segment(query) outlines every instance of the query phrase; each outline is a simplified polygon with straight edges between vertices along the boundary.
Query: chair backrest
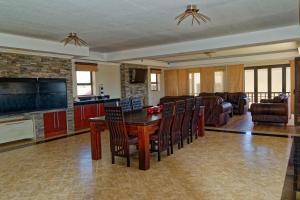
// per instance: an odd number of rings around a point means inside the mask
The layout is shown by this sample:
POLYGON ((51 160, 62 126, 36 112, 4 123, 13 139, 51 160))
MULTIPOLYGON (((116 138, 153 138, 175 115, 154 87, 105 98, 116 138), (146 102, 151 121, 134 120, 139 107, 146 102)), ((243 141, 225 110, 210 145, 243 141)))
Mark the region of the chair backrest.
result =
POLYGON ((143 97, 132 97, 131 100, 132 105, 132 109, 133 111, 138 110, 142 110, 144 106, 143 99, 143 97))
POLYGON ((110 102, 106 102, 104 103, 104 107, 114 107, 118 106, 119 102, 117 101, 114 101, 110 102))
POLYGON ((191 126, 191 122, 193 114, 194 106, 195 106, 195 102, 194 98, 189 98, 191 99, 187 99, 185 105, 185 112, 182 125, 182 134, 183 138, 187 138, 189 135, 189 131, 191 126))
POLYGON ((121 107, 105 107, 106 116, 105 117, 106 122, 109 129, 110 135, 110 141, 111 151, 113 151, 118 155, 125 155, 127 154, 129 150, 128 143, 128 138, 127 131, 125 125, 123 112, 121 107))
POLYGON ((120 105, 119 105, 122 109, 123 112, 130 112, 132 111, 132 107, 131 100, 130 98, 124 98, 120 100, 120 105))
POLYGON ((196 131, 197 131, 198 123, 199 119, 200 109, 202 98, 203 97, 196 97, 195 100, 195 105, 192 118, 191 124, 191 128, 192 134, 197 134, 196 131))
POLYGON ((179 100, 175 102, 175 109, 174 116, 172 124, 172 128, 171 129, 173 142, 175 142, 179 139, 180 140, 182 122, 184 117, 185 109, 185 101, 183 100, 179 100))
POLYGON ((169 147, 170 137, 171 125, 172 125, 174 109, 174 102, 163 103, 162 119, 160 125, 159 132, 158 132, 160 151, 167 149, 169 147))

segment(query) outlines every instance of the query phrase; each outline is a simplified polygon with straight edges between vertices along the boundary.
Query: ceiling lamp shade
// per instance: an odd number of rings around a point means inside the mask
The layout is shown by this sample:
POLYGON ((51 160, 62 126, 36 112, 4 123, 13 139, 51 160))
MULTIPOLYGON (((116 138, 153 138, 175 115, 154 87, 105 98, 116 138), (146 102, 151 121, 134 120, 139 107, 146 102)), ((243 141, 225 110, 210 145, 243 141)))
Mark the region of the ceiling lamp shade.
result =
POLYGON ((63 44, 64 42, 64 46, 65 46, 70 43, 73 42, 75 46, 88 46, 88 44, 83 40, 77 36, 77 33, 72 32, 68 34, 66 38, 61 41, 63 44))
POLYGON ((212 20, 207 16, 201 13, 199 13, 199 10, 196 5, 191 4, 189 5, 188 5, 185 11, 181 14, 176 17, 175 20, 178 20, 177 25, 178 25, 186 18, 190 16, 192 16, 192 26, 194 23, 195 20, 200 26, 200 21, 207 22, 212 20))

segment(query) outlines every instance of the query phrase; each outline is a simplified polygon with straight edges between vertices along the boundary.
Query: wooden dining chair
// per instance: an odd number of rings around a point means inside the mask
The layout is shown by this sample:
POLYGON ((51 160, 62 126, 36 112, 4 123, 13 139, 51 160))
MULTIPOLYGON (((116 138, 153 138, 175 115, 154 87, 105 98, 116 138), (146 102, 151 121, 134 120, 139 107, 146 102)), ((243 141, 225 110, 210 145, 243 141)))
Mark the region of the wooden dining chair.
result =
POLYGON ((193 141, 193 137, 195 137, 196 140, 198 137, 198 124, 200 116, 199 117, 200 113, 201 99, 201 97, 196 97, 195 100, 195 105, 192 118, 191 122, 191 126, 190 137, 191 142, 193 141))
POLYGON ((193 114, 194 106, 195 106, 195 102, 194 98, 189 98, 191 99, 186 99, 185 104, 185 112, 182 124, 181 137, 181 147, 183 147, 184 140, 187 140, 187 144, 189 144, 190 140, 190 134, 191 122, 193 114))
POLYGON ((129 98, 124 98, 120 100, 120 107, 122 107, 122 111, 125 112, 131 112, 132 110, 132 106, 131 99, 129 98))
POLYGON ((161 152, 167 150, 167 154, 169 157, 170 153, 170 134, 173 117, 174 107, 174 102, 170 102, 168 103, 164 103, 163 105, 162 118, 160 124, 159 130, 156 133, 156 134, 151 135, 150 141, 151 147, 151 152, 157 152, 158 154, 158 161, 162 160, 161 159, 161 152))
POLYGON ((138 110, 142 110, 144 106, 143 99, 143 97, 137 96, 135 97, 133 97, 131 98, 132 108, 133 111, 138 110))
POLYGON ((138 139, 139 138, 135 137, 128 136, 125 124, 124 117, 122 109, 122 107, 105 107, 106 116, 105 117, 106 122, 109 129, 110 135, 110 144, 112 160, 112 164, 115 164, 115 156, 124 157, 128 158, 127 159, 127 167, 130 167, 130 153, 129 146, 132 145, 137 145, 138 143, 138 139))
POLYGON ((178 149, 182 148, 181 147, 181 138, 182 122, 184 117, 185 109, 185 101, 183 100, 179 100, 175 102, 175 110, 172 124, 170 138, 170 142, 171 154, 173 154, 173 145, 178 144, 178 149))

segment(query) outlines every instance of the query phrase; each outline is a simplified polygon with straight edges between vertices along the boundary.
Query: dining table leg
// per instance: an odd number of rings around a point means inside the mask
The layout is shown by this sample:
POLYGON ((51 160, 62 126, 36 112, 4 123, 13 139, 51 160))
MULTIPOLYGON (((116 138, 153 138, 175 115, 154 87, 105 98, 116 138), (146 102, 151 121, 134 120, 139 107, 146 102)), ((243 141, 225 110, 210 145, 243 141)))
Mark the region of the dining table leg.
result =
POLYGON ((149 135, 145 126, 139 126, 138 129, 138 139, 139 157, 139 169, 144 170, 148 170, 150 167, 150 159, 149 142, 149 135))
POLYGON ((105 130, 104 125, 103 125, 99 122, 90 122, 90 128, 91 128, 90 132, 91 142, 91 148, 92 160, 100 160, 102 157, 101 140, 101 131, 105 130))
POLYGON ((201 108, 200 111, 198 126, 198 135, 199 137, 203 137, 205 134, 205 119, 204 112, 204 108, 201 108))

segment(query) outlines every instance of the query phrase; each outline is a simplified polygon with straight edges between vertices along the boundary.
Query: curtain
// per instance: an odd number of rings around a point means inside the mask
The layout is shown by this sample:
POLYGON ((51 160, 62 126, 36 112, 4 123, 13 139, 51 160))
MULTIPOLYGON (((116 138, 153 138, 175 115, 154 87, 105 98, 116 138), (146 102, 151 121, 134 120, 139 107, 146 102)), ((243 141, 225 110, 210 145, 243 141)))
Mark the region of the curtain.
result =
POLYGON ((231 65, 226 67, 226 84, 225 91, 230 92, 240 92, 244 91, 244 65, 231 65))
POLYGON ((295 61, 290 61, 290 65, 291 81, 291 94, 290 98, 291 102, 291 113, 294 113, 294 108, 295 96, 293 91, 295 90, 295 61))
POLYGON ((85 63, 81 62, 77 62, 76 61, 75 66, 76 71, 89 71, 96 72, 97 70, 97 68, 98 64, 92 63, 85 63))
POLYGON ((214 73, 216 69, 215 67, 203 67, 205 68, 200 68, 201 79, 200 82, 201 92, 214 92, 214 73))

